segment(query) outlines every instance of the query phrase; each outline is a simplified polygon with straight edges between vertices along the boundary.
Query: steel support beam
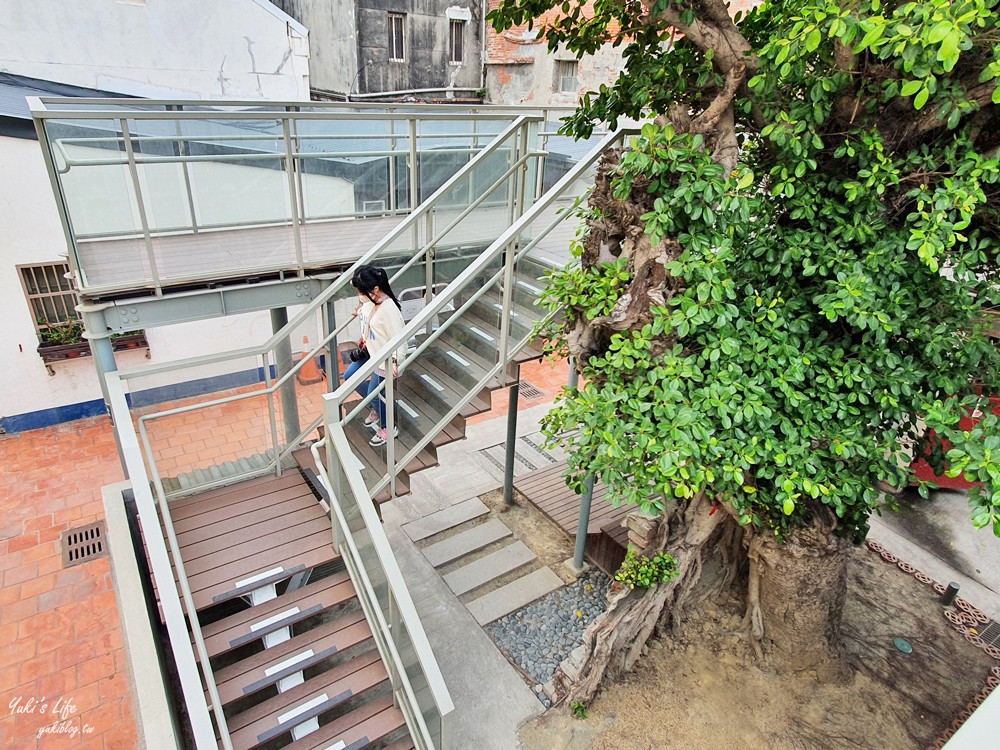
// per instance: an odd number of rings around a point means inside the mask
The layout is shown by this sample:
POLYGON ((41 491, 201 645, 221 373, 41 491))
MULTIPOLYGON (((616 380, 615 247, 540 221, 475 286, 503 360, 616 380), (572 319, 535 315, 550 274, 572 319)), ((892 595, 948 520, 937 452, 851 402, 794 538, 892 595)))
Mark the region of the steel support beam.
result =
MULTIPOLYGON (((301 431, 298 412, 297 397, 295 389, 295 380, 293 376, 280 386, 280 395, 285 433, 285 440, 286 446, 297 438, 301 431)), ((276 372, 276 379, 280 379, 292 369, 294 362, 292 358, 290 337, 285 336, 276 346, 274 351, 276 372)), ((273 333, 277 333, 288 324, 287 309, 282 307, 270 310, 273 333)))
POLYGON ((307 304, 320 293, 329 280, 318 277, 198 290, 168 295, 160 298, 150 297, 84 304, 83 308, 103 314, 103 327, 113 333, 178 323, 307 304))

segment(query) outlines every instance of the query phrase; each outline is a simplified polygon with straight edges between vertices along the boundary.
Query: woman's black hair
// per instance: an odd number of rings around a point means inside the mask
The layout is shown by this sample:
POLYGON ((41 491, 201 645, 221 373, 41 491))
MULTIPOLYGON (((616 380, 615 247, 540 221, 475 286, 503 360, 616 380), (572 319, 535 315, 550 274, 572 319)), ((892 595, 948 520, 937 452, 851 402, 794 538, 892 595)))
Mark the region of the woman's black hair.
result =
POLYGON ((367 297, 374 303, 371 293, 377 287, 395 303, 397 308, 401 309, 401 305, 390 286, 388 275, 384 268, 368 265, 362 265, 356 271, 351 282, 353 287, 367 297))

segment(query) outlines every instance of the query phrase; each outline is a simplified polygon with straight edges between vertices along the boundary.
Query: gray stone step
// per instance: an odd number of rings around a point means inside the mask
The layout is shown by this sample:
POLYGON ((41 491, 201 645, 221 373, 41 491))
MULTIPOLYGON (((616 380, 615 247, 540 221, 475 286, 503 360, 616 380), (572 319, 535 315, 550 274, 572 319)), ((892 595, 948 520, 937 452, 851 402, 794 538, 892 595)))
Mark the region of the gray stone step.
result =
POLYGON ((411 540, 416 542, 488 513, 489 509, 477 498, 472 498, 404 525, 402 527, 411 540))
POLYGON ((457 596, 475 589, 536 559, 535 554, 521 542, 517 541, 445 575, 443 579, 457 596))
POLYGON ((543 567, 469 603, 467 607, 480 625, 485 625, 530 603, 563 585, 561 579, 548 568, 543 567))
POLYGON ((507 526, 497 519, 492 519, 487 522, 462 532, 443 541, 430 545, 422 550, 425 557, 435 567, 439 567, 485 547, 490 544, 510 536, 512 532, 507 526))

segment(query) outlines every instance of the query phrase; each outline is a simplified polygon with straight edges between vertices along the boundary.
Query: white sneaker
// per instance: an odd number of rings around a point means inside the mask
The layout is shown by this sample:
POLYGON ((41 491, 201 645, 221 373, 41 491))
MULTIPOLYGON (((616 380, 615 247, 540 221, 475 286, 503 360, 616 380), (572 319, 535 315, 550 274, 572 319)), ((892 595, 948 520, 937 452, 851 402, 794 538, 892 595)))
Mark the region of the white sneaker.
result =
MULTIPOLYGON (((379 428, 369 442, 369 445, 375 447, 385 444, 387 441, 387 428, 379 428)), ((394 429, 393 437, 398 437, 399 431, 397 426, 394 429)))
POLYGON ((379 429, 379 418, 377 412, 371 411, 364 421, 364 425, 371 428, 375 430, 379 429))

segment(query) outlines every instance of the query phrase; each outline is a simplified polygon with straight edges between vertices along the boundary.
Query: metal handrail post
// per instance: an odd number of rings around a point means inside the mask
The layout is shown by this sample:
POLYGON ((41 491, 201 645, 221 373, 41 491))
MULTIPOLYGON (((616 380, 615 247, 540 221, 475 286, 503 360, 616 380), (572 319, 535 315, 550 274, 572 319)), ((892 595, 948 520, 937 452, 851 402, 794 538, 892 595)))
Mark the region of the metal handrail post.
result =
MULTIPOLYGON (((196 235, 199 231, 195 201, 193 195, 192 183, 189 169, 190 163, 186 159, 181 162, 184 182, 191 222, 191 232, 196 235)), ((190 157, 189 149, 187 143, 189 139, 185 138, 181 126, 181 121, 175 120, 175 131, 178 137, 174 144, 173 150, 178 157, 190 157)), ((183 109, 183 105, 168 106, 169 110, 179 111, 183 109)))
POLYGON ((589 523, 592 499, 595 480, 594 475, 589 475, 585 481, 584 493, 581 498, 581 504, 573 561, 573 566, 576 571, 582 572, 584 565, 584 555, 589 523))
POLYGON ((396 155, 395 155, 397 140, 395 133, 395 120, 389 120, 390 132, 390 151, 394 153, 388 157, 388 187, 389 197, 388 208, 394 216, 398 209, 398 199, 396 185, 396 155))
POLYGON ((291 131, 291 119, 287 115, 282 117, 282 126, 285 151, 284 159, 288 182, 290 217, 292 223, 293 237, 298 275, 304 275, 304 265, 302 248, 299 203, 296 187, 297 160, 293 156, 293 151, 291 131))
POLYGON ((395 401, 394 394, 395 386, 392 360, 395 356, 395 349, 385 363, 385 388, 384 392, 386 420, 386 452, 387 470, 390 480, 389 485, 391 498, 397 498, 396 483, 395 442, 394 436, 396 424, 395 415, 395 401))
POLYGON ((133 187, 151 274, 157 296, 162 296, 163 292, 155 257, 149 225, 142 194, 141 183, 139 176, 130 134, 126 118, 119 118, 128 165, 133 187))
POLYGON ((408 151, 409 171, 409 187, 410 191, 409 204, 409 209, 411 213, 415 211, 420 202, 418 193, 419 189, 418 174, 417 127, 417 122, 415 118, 411 117, 408 121, 409 127, 409 147, 408 151))
MULTIPOLYGON (((436 244, 434 237, 434 211, 428 211, 425 232, 425 237, 429 238, 424 259, 425 269, 425 284, 424 305, 429 304, 434 295, 436 244)), ((427 325, 426 332, 430 335, 432 328, 432 322, 430 319, 427 325)))

